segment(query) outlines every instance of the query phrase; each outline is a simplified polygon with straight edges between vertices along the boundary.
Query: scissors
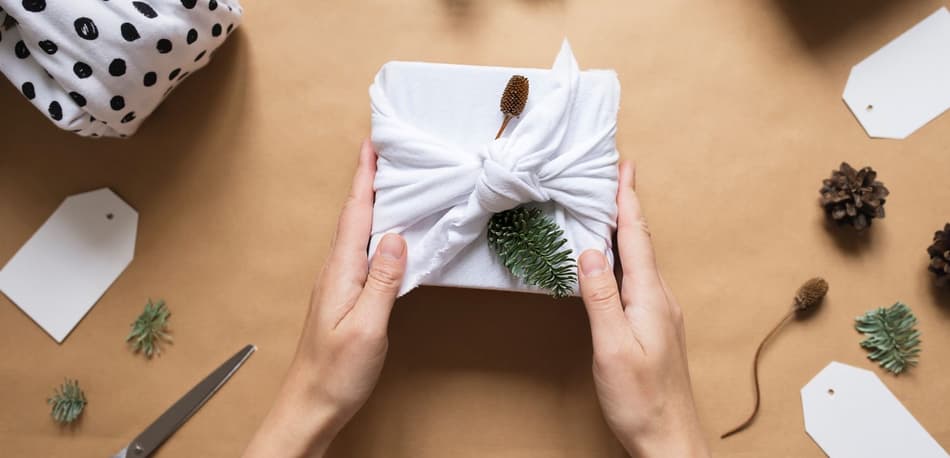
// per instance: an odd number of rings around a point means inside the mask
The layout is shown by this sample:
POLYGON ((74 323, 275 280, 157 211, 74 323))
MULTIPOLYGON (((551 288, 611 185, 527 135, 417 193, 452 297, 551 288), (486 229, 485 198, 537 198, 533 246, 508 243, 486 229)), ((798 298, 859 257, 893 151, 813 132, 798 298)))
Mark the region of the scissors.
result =
POLYGON ((256 349, 255 345, 247 345, 211 373, 181 398, 158 418, 129 444, 111 458, 143 458, 151 455, 199 409, 229 379, 256 349))

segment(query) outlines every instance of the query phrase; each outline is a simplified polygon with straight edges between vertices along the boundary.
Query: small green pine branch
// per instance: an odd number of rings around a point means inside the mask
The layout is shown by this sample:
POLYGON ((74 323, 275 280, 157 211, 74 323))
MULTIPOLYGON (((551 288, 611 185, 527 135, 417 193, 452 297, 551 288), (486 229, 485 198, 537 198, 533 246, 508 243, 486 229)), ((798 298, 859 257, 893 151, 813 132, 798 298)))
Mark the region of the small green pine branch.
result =
POLYGON ((170 312, 166 307, 165 303, 162 299, 154 303, 149 299, 142 313, 131 326, 131 330, 125 341, 130 342, 135 353, 142 352, 149 358, 160 353, 159 341, 173 342, 171 336, 166 332, 167 322, 170 316, 170 312))
POLYGON ((868 337, 859 344, 871 353, 867 356, 870 360, 878 362, 881 367, 895 374, 899 374, 909 367, 916 365, 919 353, 920 333, 914 327, 918 321, 910 308, 904 304, 899 302, 890 307, 872 310, 861 316, 856 318, 856 329, 868 337))
POLYGON ((556 298, 563 298, 572 294, 577 280, 577 267, 569 248, 563 248, 568 241, 563 237, 564 231, 552 220, 544 216, 539 208, 518 207, 514 209, 495 214, 490 220, 487 235, 489 244, 499 256, 504 264, 515 276, 524 280, 527 284, 540 287, 549 291, 556 298))
POLYGON ((48 404, 52 405, 51 412, 51 416, 57 423, 64 424, 69 424, 76 420, 81 414, 87 403, 86 397, 78 385, 78 381, 66 379, 62 385, 54 390, 54 395, 47 399, 48 404))

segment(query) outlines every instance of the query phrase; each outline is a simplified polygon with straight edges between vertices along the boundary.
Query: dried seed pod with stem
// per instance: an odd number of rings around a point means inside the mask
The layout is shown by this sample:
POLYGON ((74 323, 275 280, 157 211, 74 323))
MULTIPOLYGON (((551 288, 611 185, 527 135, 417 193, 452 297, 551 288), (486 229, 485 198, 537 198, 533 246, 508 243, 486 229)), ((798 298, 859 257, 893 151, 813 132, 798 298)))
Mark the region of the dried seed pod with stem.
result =
POLYGON ((820 304, 827 293, 829 288, 827 281, 820 277, 815 277, 805 282, 798 290, 794 298, 792 308, 773 328, 760 343, 755 353, 753 364, 754 396, 754 406, 750 415, 742 424, 721 435, 722 440, 745 429, 751 424, 759 410, 760 402, 760 390, 758 378, 758 364, 761 353, 766 343, 790 320, 797 315, 813 310, 820 304))
POLYGON ((504 116, 503 122, 499 130, 496 135, 495 139, 500 138, 511 119, 521 115, 526 105, 529 93, 529 80, 525 77, 521 75, 514 75, 509 79, 502 96, 500 104, 500 109, 504 116))

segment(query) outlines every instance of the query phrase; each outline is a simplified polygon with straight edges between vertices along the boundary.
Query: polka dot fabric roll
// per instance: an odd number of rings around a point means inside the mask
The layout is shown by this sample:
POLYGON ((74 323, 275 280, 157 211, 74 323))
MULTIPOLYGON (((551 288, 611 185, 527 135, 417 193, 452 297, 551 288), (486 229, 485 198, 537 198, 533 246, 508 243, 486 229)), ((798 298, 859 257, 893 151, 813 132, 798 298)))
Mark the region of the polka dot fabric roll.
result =
POLYGON ((59 127, 83 136, 98 137, 125 137, 134 133, 141 123, 182 80, 208 63, 211 56, 240 23, 242 10, 237 0, 120 0, 102 1, 80 0, 0 0, 0 47, 0 70, 27 99, 59 127))

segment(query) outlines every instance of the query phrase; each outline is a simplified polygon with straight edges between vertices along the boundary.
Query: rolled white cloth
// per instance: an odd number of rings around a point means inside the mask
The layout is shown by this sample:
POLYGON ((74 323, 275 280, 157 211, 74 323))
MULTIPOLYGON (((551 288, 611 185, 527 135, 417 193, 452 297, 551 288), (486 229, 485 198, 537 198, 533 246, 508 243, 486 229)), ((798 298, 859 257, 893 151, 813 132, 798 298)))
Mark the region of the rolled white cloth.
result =
POLYGON ((612 261, 611 236, 616 224, 617 160, 615 137, 620 85, 613 70, 580 71, 566 39, 551 70, 395 62, 384 64, 370 89, 372 109, 372 139, 379 155, 375 180, 376 196, 370 253, 385 233, 400 233, 408 244, 408 266, 399 295, 403 295, 420 284, 511 290, 538 291, 513 277, 487 245, 486 228, 492 214, 535 201, 561 226, 575 258, 585 249, 600 249, 612 261), (497 103, 508 79, 516 73, 528 77, 531 86, 527 105, 520 119, 513 120, 502 139, 491 140, 503 118, 497 103))
POLYGON ((208 63, 212 53, 240 23, 242 10, 237 0, 143 0, 131 1, 55 0, 0 0, 0 24, 9 16, 16 20, 10 28, 0 31, 0 71, 39 109, 59 127, 84 136, 124 137, 133 134, 141 123, 182 80, 208 63))

